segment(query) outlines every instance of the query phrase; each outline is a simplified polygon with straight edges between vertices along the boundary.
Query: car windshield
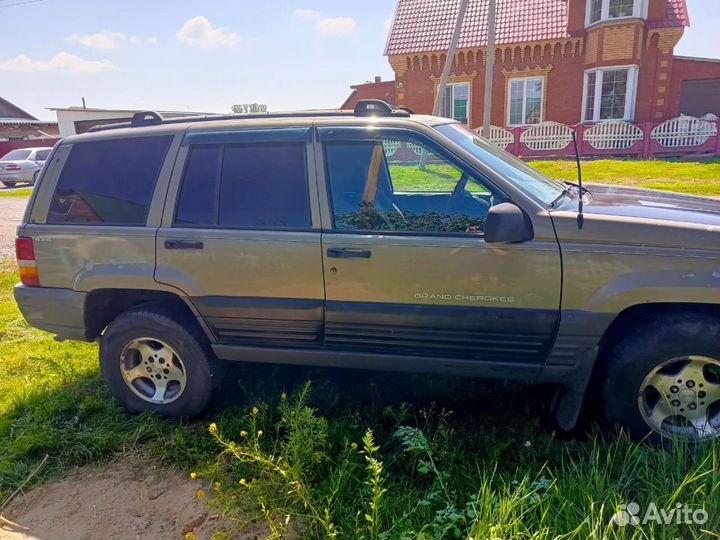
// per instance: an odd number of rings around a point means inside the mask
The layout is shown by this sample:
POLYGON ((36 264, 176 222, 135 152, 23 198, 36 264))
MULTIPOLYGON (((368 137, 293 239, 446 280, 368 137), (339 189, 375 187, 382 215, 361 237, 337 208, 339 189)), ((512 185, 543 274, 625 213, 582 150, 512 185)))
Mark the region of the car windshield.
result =
POLYGON ((545 176, 522 161, 482 138, 460 124, 453 123, 437 126, 436 130, 467 151, 489 167, 509 180, 522 190, 545 204, 550 205, 566 192, 567 186, 545 176))
POLYGON ((1 159, 10 161, 25 160, 31 155, 31 150, 25 150, 20 149, 11 151, 5 155, 1 159))

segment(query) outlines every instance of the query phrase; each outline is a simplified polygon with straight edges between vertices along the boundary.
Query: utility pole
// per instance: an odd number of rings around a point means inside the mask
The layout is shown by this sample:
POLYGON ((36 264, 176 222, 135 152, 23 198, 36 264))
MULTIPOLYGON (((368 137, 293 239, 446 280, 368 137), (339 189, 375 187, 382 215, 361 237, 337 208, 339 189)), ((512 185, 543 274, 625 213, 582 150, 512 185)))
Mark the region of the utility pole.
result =
POLYGON ((492 103, 495 54, 496 28, 496 0, 488 0, 488 26, 487 55, 485 79, 484 106, 483 137, 489 139, 491 135, 492 103))
POLYGON ((465 14, 469 0, 461 0, 454 32, 450 44, 445 64, 439 85, 433 109, 432 116, 439 116, 449 76, 455 57, 457 45, 460 36, 465 14))

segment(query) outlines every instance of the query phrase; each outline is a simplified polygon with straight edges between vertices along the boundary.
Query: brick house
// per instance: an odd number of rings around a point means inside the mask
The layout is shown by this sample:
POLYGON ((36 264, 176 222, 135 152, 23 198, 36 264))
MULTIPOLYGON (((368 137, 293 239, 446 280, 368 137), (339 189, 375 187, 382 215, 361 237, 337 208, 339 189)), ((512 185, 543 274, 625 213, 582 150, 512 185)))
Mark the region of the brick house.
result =
MULTIPOLYGON (((690 22, 685 0, 497 0, 497 44, 493 90, 492 124, 498 126, 527 126, 549 121, 570 125, 613 119, 622 119, 638 123, 664 121, 683 113, 698 116, 707 113, 720 114, 720 60, 674 57, 673 51, 690 22)), ((352 106, 359 96, 380 98, 391 95, 395 104, 422 113, 431 112, 460 0, 399 0, 384 51, 395 73, 394 92, 388 90, 389 82, 378 81, 357 86, 344 106, 352 106)), ((482 126, 487 36, 487 0, 470 0, 458 46, 458 51, 443 101, 442 114, 466 122, 473 128, 482 126)))

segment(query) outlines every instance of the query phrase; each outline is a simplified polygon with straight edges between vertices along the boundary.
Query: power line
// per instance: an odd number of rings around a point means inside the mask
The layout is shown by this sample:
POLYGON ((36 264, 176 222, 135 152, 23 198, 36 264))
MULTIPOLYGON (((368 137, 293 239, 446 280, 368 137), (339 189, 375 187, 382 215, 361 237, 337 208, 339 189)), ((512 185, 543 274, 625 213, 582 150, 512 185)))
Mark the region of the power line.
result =
POLYGON ((35 3, 43 1, 44 0, 21 0, 13 3, 7 4, 0 4, 0 9, 18 6, 35 3))

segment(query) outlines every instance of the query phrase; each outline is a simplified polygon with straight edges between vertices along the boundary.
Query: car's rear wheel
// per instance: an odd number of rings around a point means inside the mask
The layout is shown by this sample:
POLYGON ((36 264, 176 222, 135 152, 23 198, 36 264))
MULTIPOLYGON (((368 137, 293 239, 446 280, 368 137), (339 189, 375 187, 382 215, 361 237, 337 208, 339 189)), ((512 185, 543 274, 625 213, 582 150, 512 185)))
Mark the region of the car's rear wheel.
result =
POLYGON ((113 395, 131 412, 153 411, 168 416, 193 416, 203 411, 211 399, 213 387, 213 356, 205 339, 191 321, 184 321, 160 310, 147 309, 132 311, 122 314, 110 324, 101 341, 100 362, 103 375, 113 395))
POLYGON ((696 442, 720 436, 720 322, 715 318, 687 313, 683 315, 662 318, 641 326, 614 347, 608 360, 602 394, 603 408, 608 422, 625 428, 636 440, 648 437, 653 442, 681 440, 696 442))
POLYGON ((1 183, 7 187, 11 188, 15 186, 16 184, 16 182, 12 181, 4 181, 1 183))

